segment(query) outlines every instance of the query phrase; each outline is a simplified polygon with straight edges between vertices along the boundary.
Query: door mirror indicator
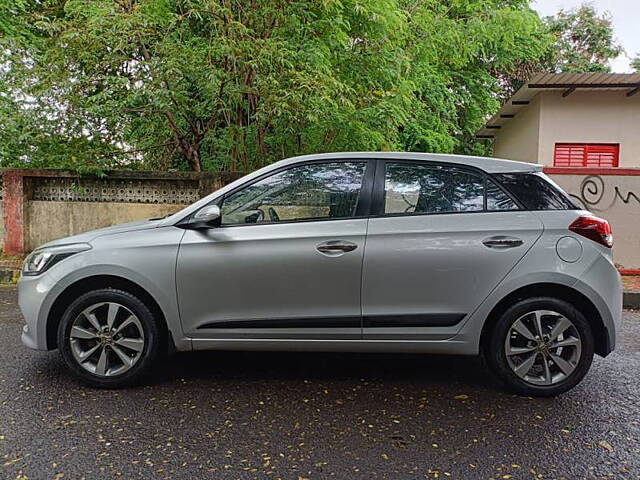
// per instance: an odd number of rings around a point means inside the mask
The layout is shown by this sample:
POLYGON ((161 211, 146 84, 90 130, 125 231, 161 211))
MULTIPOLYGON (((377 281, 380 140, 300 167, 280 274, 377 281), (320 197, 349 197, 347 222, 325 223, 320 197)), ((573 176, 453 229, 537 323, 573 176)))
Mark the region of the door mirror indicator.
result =
POLYGON ((183 227, 194 230, 215 228, 221 225, 221 211, 219 205, 209 205, 196 212, 193 216, 183 227))

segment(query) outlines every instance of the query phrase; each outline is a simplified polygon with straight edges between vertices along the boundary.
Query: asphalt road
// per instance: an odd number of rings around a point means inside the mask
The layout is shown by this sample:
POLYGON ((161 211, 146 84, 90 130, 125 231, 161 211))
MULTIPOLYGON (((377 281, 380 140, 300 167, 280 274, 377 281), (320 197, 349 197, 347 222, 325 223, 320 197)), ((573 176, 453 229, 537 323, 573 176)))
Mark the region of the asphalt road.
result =
POLYGON ((583 384, 556 400, 523 398, 504 392, 475 358, 400 355, 260 353, 206 353, 177 355, 162 364, 144 386, 122 391, 97 391, 79 385, 67 374, 56 352, 31 352, 19 344, 21 321, 13 288, 0 288, 0 477, 7 479, 237 479, 398 479, 429 478, 454 479, 587 478, 640 479, 640 314, 626 311, 622 346, 607 359, 597 359, 583 384))

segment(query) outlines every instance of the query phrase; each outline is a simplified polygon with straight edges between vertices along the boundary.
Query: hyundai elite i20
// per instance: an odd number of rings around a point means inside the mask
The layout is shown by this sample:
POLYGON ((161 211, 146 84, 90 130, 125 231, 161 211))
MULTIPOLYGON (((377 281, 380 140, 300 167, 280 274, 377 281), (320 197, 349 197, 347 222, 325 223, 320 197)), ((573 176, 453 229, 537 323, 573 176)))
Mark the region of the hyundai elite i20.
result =
POLYGON ((428 154, 362 152, 303 156, 277 162, 230 184, 171 216, 102 229, 51 242, 35 250, 25 261, 19 285, 19 304, 26 320, 22 336, 25 346, 41 350, 59 349, 66 364, 79 378, 96 387, 120 387, 140 379, 162 353, 170 351, 213 350, 272 350, 408 352, 483 355, 492 371, 510 388, 524 395, 550 396, 573 388, 588 372, 594 353, 604 357, 614 349, 621 319, 622 301, 620 277, 612 261, 610 224, 581 209, 543 173, 538 165, 484 158, 428 154))

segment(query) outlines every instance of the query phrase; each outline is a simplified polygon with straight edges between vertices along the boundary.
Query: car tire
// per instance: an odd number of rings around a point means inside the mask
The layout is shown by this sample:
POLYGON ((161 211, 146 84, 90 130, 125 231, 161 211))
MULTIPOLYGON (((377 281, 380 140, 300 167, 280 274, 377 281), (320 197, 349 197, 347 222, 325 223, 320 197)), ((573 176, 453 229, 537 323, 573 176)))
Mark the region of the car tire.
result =
POLYGON ((65 363, 84 384, 99 388, 119 388, 137 383, 149 370, 159 356, 160 351, 159 344, 160 334, 157 321, 147 305, 133 294, 117 289, 106 288, 91 291, 80 296, 67 309, 63 315, 58 328, 58 347, 65 363))
POLYGON ((594 341, 591 326, 582 313, 569 303, 563 300, 547 297, 539 297, 522 300, 507 309, 498 319, 486 340, 483 351, 486 362, 494 374, 511 390, 522 395, 536 397, 547 397, 559 395, 571 389, 581 381, 588 371, 592 362, 594 351, 594 341))

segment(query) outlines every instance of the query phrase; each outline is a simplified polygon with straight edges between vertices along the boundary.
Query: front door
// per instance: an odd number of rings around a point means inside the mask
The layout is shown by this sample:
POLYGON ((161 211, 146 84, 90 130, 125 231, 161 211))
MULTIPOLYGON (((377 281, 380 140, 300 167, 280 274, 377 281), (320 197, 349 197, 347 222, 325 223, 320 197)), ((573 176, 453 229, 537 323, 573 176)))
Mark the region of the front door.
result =
POLYGON ((417 162, 387 161, 379 164, 376 182, 376 216, 370 219, 363 271, 363 335, 365 339, 441 340, 451 337, 459 328, 465 317, 473 312, 539 238, 543 226, 534 213, 521 210, 509 196, 483 172, 456 166, 417 162))
POLYGON ((348 161, 314 162, 287 167, 229 193, 221 200, 222 222, 220 227, 202 231, 188 230, 182 240, 177 261, 177 287, 182 322, 185 333, 192 338, 211 339, 296 339, 346 339, 361 338, 361 305, 360 288, 362 263, 367 224, 365 198, 370 192, 362 192, 368 161, 348 161))

